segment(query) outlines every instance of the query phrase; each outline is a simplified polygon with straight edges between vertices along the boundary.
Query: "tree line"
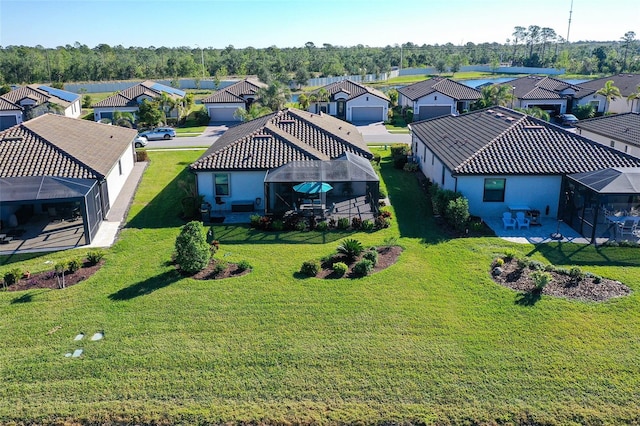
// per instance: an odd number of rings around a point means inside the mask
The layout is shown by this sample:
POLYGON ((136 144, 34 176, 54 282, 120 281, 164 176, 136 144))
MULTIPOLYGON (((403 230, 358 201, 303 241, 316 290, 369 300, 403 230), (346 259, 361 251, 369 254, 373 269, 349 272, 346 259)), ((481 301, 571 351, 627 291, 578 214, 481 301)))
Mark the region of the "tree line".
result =
POLYGON ((372 47, 361 45, 346 47, 324 44, 318 47, 311 41, 300 47, 280 48, 274 46, 262 49, 248 47, 240 49, 230 45, 223 49, 180 47, 128 47, 100 44, 93 48, 80 43, 52 48, 21 46, 0 46, 0 84, 23 84, 37 82, 103 81, 138 79, 171 79, 184 77, 220 79, 229 75, 256 75, 263 81, 277 80, 286 83, 295 82, 302 85, 312 76, 326 76, 378 74, 390 71, 394 67, 433 67, 442 71, 449 70, 456 72, 463 65, 489 64, 496 68, 501 64, 564 68, 568 73, 585 74, 608 74, 640 71, 640 50, 633 31, 628 31, 619 40, 606 42, 586 41, 568 43, 552 29, 533 25, 526 28, 517 25, 505 43, 467 43, 461 47, 449 43, 442 45, 419 45, 409 42, 399 45, 380 47, 372 47))

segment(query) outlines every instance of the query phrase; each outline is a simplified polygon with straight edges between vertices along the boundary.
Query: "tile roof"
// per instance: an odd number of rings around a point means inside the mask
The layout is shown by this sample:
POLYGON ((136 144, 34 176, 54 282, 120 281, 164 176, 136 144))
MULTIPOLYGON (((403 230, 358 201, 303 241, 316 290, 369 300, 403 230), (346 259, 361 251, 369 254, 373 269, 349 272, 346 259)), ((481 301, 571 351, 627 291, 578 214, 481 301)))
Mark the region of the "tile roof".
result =
POLYGON ((618 87, 622 96, 626 98, 632 93, 636 92, 638 87, 640 84, 640 74, 618 74, 581 83, 577 86, 590 90, 592 93, 604 87, 605 83, 610 80, 614 81, 614 86, 618 87))
POLYGON ((52 176, 74 178, 104 178, 118 161, 124 150, 131 146, 137 132, 131 129, 51 114, 46 114, 0 132, 0 177, 43 176, 52 176))
POLYGON ((22 108, 18 105, 14 103, 9 101, 6 99, 2 97, 0 97, 0 111, 17 110, 22 110, 22 108))
POLYGON ((360 96, 368 94, 375 96, 388 101, 390 100, 387 95, 379 90, 346 79, 341 81, 332 83, 323 88, 332 96, 340 92, 344 92, 348 94, 347 100, 351 100, 360 96))
POLYGON ((398 89, 398 92, 404 96, 414 101, 435 92, 441 93, 457 100, 477 100, 481 98, 481 92, 475 89, 450 79, 445 78, 436 77, 409 85, 398 89))
POLYGON ((609 115, 579 121, 575 127, 632 145, 636 146, 640 146, 640 114, 631 112, 619 114, 609 115))
POLYGON ((176 99, 182 97, 173 93, 173 89, 158 83, 148 80, 132 86, 98 102, 92 105, 92 107, 138 107, 137 97, 145 95, 155 99, 164 93, 170 97, 176 99), (166 91, 162 89, 166 87, 166 91))
POLYGON ((541 99, 562 99, 566 97, 561 93, 565 90, 570 89, 575 93, 575 97, 580 97, 592 92, 578 86, 551 77, 543 76, 530 75, 509 81, 499 85, 508 86, 514 88, 513 92, 518 99, 536 100, 541 99))
POLYGON ((226 131, 190 168, 194 171, 223 170, 266 170, 281 166, 292 161, 319 160, 335 159, 347 151, 369 159, 373 156, 357 129, 352 125, 325 114, 316 114, 288 108, 233 127, 226 131))
MULTIPOLYGON (((72 104, 71 102, 49 93, 45 90, 43 90, 39 87, 46 87, 36 84, 31 84, 11 91, 1 96, 0 98, 16 105, 21 109, 19 106, 19 102, 24 99, 27 98, 34 100, 39 105, 48 102, 57 104, 65 108, 72 104)), ((70 92, 66 92, 71 97, 76 94, 70 92)), ((0 108, 0 109, 4 110, 4 108, 0 108)))
POLYGON ((202 103, 230 103, 245 102, 244 96, 255 95, 259 89, 267 87, 267 85, 255 79, 247 78, 224 88, 203 99, 202 98, 202 103))
POLYGON ((428 146, 433 153, 456 175, 499 175, 560 174, 585 172, 610 167, 640 167, 640 160, 631 156, 562 129, 547 122, 503 107, 495 107, 457 116, 444 116, 419 122, 411 125, 412 133, 428 146))

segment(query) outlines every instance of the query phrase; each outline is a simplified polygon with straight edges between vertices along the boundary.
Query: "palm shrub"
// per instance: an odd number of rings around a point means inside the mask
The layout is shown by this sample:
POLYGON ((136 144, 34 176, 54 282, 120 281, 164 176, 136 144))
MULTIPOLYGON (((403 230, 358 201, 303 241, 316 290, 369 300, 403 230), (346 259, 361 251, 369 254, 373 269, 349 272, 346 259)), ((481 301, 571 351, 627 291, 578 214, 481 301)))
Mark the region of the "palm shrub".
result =
POLYGON ((345 255, 348 260, 353 260, 363 252, 364 248, 361 242, 355 239, 350 238, 342 241, 342 243, 337 247, 337 251, 342 254, 345 255))
POLYGON ((81 267, 82 266, 82 262, 81 260, 76 258, 69 261, 67 267, 70 272, 70 273, 74 273, 78 271, 81 267))
POLYGON ((367 231, 371 231, 374 229, 375 225, 373 221, 369 219, 366 219, 362 221, 362 230, 367 231))
POLYGON ((18 282, 18 280, 22 277, 23 273, 21 269, 19 268, 13 268, 5 273, 3 277, 5 287, 8 286, 12 285, 18 282))
POLYGON ((349 219, 345 217, 338 219, 337 226, 338 229, 344 230, 349 228, 349 219))
POLYGON ((327 231, 329 227, 329 225, 326 221, 322 221, 317 223, 316 229, 319 231, 327 231))
POLYGON ((179 266, 181 270, 188 274, 193 274, 205 268, 208 264, 211 258, 211 252, 209 244, 207 243, 205 231, 201 222, 197 221, 191 221, 184 226, 176 239, 175 246, 175 263, 179 266))
POLYGON ((100 261, 104 256, 104 252, 100 250, 93 250, 88 252, 86 256, 87 260, 90 265, 95 265, 100 262, 100 261))

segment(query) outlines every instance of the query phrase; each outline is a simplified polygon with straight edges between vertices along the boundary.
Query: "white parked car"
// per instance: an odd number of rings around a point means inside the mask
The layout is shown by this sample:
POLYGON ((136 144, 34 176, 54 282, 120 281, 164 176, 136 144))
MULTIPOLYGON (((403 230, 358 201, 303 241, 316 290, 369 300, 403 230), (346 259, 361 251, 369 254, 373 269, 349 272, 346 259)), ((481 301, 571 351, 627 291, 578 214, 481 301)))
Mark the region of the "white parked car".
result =
POLYGON ((135 149, 136 148, 140 148, 145 147, 148 143, 148 141, 146 137, 139 135, 137 135, 134 140, 135 149))

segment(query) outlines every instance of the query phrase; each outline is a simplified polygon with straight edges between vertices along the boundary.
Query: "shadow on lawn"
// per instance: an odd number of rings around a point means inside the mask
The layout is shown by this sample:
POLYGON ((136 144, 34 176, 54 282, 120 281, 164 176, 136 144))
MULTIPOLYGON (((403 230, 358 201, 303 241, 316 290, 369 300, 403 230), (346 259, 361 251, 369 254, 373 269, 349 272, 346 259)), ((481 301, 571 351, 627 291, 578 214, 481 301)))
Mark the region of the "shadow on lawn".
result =
POLYGON ((11 300, 10 304, 22 304, 32 302, 34 296, 44 292, 44 290, 40 290, 42 291, 31 291, 23 294, 11 300))
POLYGON ((529 292, 521 293, 516 297, 515 304, 522 306, 534 306, 541 298, 541 291, 534 290, 529 292))
POLYGON ((181 277, 177 271, 168 271, 164 273, 121 289, 116 292, 109 295, 108 298, 113 301, 123 301, 132 299, 141 296, 147 295, 155 291, 170 285, 181 279, 181 277))
POLYGON ((331 230, 323 232, 319 231, 264 231, 253 229, 248 225, 213 225, 215 239, 225 244, 244 244, 248 243, 257 244, 323 244, 333 242, 346 237, 354 233, 350 231, 331 230))
POLYGON ((559 242, 557 243, 548 243, 536 245, 526 256, 531 256, 538 252, 545 257, 549 262, 555 265, 600 266, 628 266, 635 267, 640 266, 640 250, 636 248, 626 247, 601 247, 592 245, 565 243, 559 242))

